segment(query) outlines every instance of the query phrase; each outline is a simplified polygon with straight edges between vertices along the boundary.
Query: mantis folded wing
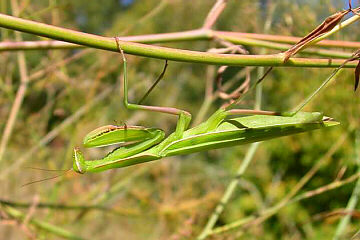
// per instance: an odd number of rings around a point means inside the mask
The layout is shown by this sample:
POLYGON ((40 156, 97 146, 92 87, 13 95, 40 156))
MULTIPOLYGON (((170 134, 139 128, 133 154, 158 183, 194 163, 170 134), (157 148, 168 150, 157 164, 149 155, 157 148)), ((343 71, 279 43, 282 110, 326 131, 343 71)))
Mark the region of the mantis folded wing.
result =
POLYGON ((291 114, 285 114, 288 116, 282 116, 273 112, 262 111, 258 111, 256 115, 241 117, 234 117, 240 114, 247 113, 248 115, 252 111, 246 110, 233 109, 233 105, 218 110, 206 121, 191 129, 187 129, 191 119, 190 113, 179 109, 164 107, 148 106, 128 103, 127 90, 127 61, 119 45, 119 50, 122 55, 124 63, 124 106, 130 109, 153 111, 171 114, 179 116, 175 132, 165 138, 165 134, 161 129, 136 126, 126 126, 122 127, 109 125, 101 127, 89 133, 84 139, 84 147, 96 147, 110 145, 119 143, 124 145, 116 149, 100 160, 86 161, 78 147, 74 149, 73 166, 74 171, 80 173, 104 171, 108 169, 124 167, 141 163, 155 160, 169 156, 187 154, 214 149, 229 147, 266 140, 327 127, 338 125, 339 123, 330 119, 317 112, 297 112, 295 115, 291 114))

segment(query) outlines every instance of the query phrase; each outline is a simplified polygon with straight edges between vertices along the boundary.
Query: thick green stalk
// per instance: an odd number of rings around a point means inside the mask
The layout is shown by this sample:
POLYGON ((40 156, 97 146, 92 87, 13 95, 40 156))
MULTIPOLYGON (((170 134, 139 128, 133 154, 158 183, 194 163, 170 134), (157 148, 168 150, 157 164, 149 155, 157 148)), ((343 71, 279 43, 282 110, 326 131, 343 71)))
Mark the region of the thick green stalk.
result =
MULTIPOLYGON (((302 38, 289 36, 273 35, 248 33, 216 31, 209 29, 198 29, 194 30, 168 33, 153 34, 130 36, 124 36, 118 37, 122 40, 127 41, 148 44, 172 42, 207 40, 211 40, 215 36, 229 41, 236 44, 241 44, 249 46, 255 46, 280 50, 287 50, 291 45, 297 42, 302 38)), ((86 46, 61 41, 49 40, 44 40, 42 41, 0 42, 0 51, 34 50, 49 49, 67 49, 82 48, 86 46)), ((332 47, 353 49, 360 48, 360 42, 329 40, 324 40, 311 47, 332 47)), ((342 58, 349 54, 345 52, 312 49, 301 52, 309 54, 330 57, 337 57, 342 58)))
MULTIPOLYGON (((130 42, 121 41, 120 45, 124 52, 136 55, 176 61, 199 63, 221 65, 244 66, 281 66, 304 67, 308 67, 331 68, 341 66, 342 60, 314 59, 293 58, 284 64, 283 54, 269 55, 235 55, 229 54, 225 55, 168 48, 148 45, 130 42)), ((10 16, 4 14, 0 14, 0 27, 2 27, 59 40, 87 46, 95 48, 117 52, 117 46, 114 38, 108 38, 67 29, 10 16)), ((354 63, 350 63, 345 66, 352 68, 357 65, 354 63)))

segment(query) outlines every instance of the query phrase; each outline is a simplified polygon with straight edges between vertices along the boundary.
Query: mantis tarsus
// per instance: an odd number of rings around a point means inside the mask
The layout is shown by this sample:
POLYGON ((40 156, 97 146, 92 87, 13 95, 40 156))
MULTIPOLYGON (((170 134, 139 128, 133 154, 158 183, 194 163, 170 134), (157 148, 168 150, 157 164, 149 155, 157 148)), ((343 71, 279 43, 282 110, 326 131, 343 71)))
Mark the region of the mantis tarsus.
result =
POLYGON ((235 106, 241 99, 226 107, 219 109, 204 122, 195 127, 188 129, 189 124, 191 120, 191 114, 186 111, 168 107, 150 106, 128 103, 128 94, 127 63, 125 56, 119 45, 118 46, 123 59, 123 83, 124 97, 123 101, 126 108, 136 110, 145 110, 177 115, 178 119, 175 132, 165 138, 165 133, 161 129, 136 126, 119 126, 107 125, 94 130, 85 137, 83 143, 85 147, 96 147, 117 144, 126 144, 114 150, 103 158, 98 160, 86 161, 78 147, 74 149, 73 166, 73 170, 78 173, 95 172, 103 171, 108 169, 119 168, 141 163, 155 160, 169 156, 186 154, 213 149, 221 148, 250 143, 294 134, 332 126, 339 124, 317 112, 299 112, 303 105, 294 112, 285 114, 278 114, 274 112, 266 111, 259 111, 235 109, 235 106), (252 116, 236 117, 243 114, 252 116))

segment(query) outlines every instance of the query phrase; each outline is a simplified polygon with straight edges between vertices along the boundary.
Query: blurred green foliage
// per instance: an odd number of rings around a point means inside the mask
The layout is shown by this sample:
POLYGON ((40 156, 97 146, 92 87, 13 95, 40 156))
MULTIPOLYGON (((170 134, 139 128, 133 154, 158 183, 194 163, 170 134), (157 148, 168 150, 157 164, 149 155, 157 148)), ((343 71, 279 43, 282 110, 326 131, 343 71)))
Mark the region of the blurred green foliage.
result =
MULTIPOLYGON (((32 170, 19 167, 1 182, 0 195, 2 199, 31 202, 38 196, 39 201, 72 205, 103 205, 111 208, 114 212, 42 209, 38 208, 32 216, 64 228, 78 235, 91 239, 191 239, 199 234, 227 185, 232 179, 246 152, 248 145, 179 157, 171 157, 163 160, 121 169, 73 177, 66 177, 21 188, 18 186, 32 180, 45 178, 53 173, 32 170), (118 186, 117 190, 110 195, 113 186, 118 186)), ((56 169, 65 169, 72 166, 72 147, 80 144, 86 133, 99 126, 107 124, 132 124, 163 128, 168 133, 174 130, 176 121, 175 117, 154 113, 128 111, 121 105, 121 95, 118 89, 122 63, 120 55, 93 49, 83 57, 59 68, 30 83, 1 167, 0 175, 20 158, 28 157, 23 166, 56 169), (28 151, 39 143, 43 137, 71 117, 84 105, 93 103, 95 97, 107 88, 114 88, 113 92, 90 108, 81 118, 68 126, 47 144, 28 156, 28 151)), ((302 191, 310 190, 332 182, 342 168, 346 167, 345 177, 357 172, 354 151, 354 134, 348 130, 351 125, 358 126, 359 114, 359 97, 353 93, 353 72, 347 69, 342 75, 305 108, 310 111, 321 111, 341 122, 339 127, 269 141, 262 143, 243 179, 219 220, 218 226, 229 223, 271 206, 280 201, 344 133, 350 135, 302 191)), ((200 27, 214 1, 159 1, 155 0, 143 1, 137 0, 128 5, 118 1, 74 1, 22 1, 21 17, 106 36, 163 33, 194 29, 200 27), (158 7, 156 14, 147 14, 158 7)), ((354 185, 350 185, 288 206, 262 224, 246 229, 242 239, 327 239, 333 236, 339 217, 315 219, 314 215, 345 207, 354 185)), ((170 62, 164 79, 145 102, 151 105, 172 106, 190 111, 195 118, 203 101, 208 68, 213 71, 215 67, 185 63, 170 62)), ((329 69, 312 69, 276 68, 264 83, 263 109, 283 111, 293 108, 318 86, 333 71, 329 69)), ((278 0, 272 2, 277 5, 270 34, 303 36, 315 27, 327 16, 340 9, 329 0, 301 2, 278 0)), ((239 1, 229 0, 226 8, 215 27, 220 30, 263 33, 264 13, 257 1, 245 0, 239 1)), ((3 52, 0 59, 1 92, 0 97, 0 129, 2 133, 20 82, 16 52, 3 52)), ((129 65, 130 97, 134 102, 143 95, 162 69, 163 61, 128 55, 129 65)), ((84 50, 26 51, 26 61, 30 75, 84 50)), ((161 44, 171 47, 204 51, 217 45, 211 42, 197 41, 161 44)), ((0 223, 0 235, 13 239, 22 239, 25 234, 13 226, 0 223)), ((358 24, 353 25, 332 37, 343 40, 359 40, 358 24)), ((109 149, 86 150, 87 158, 95 159, 104 155, 109 149)), ((39 239, 53 239, 53 235, 47 232, 30 228, 39 239)), ((232 231, 224 235, 214 236, 210 239, 237 239, 238 231, 232 231)), ((12 31, 1 29, 2 40, 14 40, 14 35, 12 31)), ((355 219, 345 233, 350 237, 357 229, 359 221, 355 219)), ((11 14, 10 2, 1 1, 3 12, 11 14)), ((250 108, 254 101, 250 96, 241 107, 250 108)), ((211 107, 208 115, 221 105, 222 101, 216 101, 211 107)), ((260 48, 247 48, 252 55, 259 53, 260 48)), ((25 40, 35 40, 40 38, 23 34, 25 40)), ((256 79, 256 71, 252 71, 252 79, 256 79)), ((245 79, 238 79, 239 85, 245 79)))

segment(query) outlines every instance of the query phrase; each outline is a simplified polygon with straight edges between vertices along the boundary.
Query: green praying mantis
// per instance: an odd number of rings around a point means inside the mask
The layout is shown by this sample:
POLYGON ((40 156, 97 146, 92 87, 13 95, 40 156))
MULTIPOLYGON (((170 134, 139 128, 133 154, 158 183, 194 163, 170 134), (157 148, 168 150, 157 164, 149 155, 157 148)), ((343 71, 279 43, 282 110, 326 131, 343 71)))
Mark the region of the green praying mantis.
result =
POLYGON ((128 96, 127 62, 124 53, 119 45, 117 37, 116 39, 123 61, 123 103, 126 108, 134 110, 144 110, 176 115, 178 119, 175 132, 166 137, 163 130, 156 128, 150 128, 139 126, 118 126, 108 125, 95 129, 85 136, 83 143, 84 147, 90 148, 118 144, 123 144, 99 160, 86 161, 80 149, 75 147, 73 157, 73 170, 78 173, 97 172, 115 168, 120 168, 137 164, 156 160, 170 156, 187 154, 214 149, 229 147, 256 142, 337 125, 338 123, 318 112, 299 112, 325 84, 324 84, 293 112, 280 114, 269 111, 259 111, 239 109, 235 108, 242 98, 241 96, 233 103, 216 111, 204 122, 192 128, 188 129, 191 119, 191 114, 186 111, 170 107, 151 106, 129 103, 128 96), (238 115, 247 115, 242 117, 238 115))

